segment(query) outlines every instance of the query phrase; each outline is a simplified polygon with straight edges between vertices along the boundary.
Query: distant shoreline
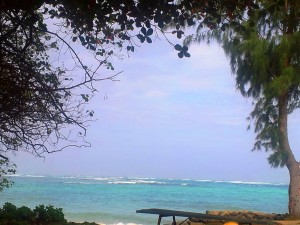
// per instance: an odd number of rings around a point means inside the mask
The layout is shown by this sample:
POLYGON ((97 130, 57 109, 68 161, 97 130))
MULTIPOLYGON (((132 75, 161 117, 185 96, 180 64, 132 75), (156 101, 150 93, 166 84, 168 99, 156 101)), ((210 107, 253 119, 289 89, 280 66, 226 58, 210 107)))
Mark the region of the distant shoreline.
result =
POLYGON ((243 184, 272 185, 289 185, 288 183, 282 182, 272 182, 256 181, 234 180, 230 180, 208 179, 202 179, 194 178, 196 179, 184 178, 168 178, 138 177, 134 177, 128 176, 130 177, 122 176, 94 176, 82 175, 78 176, 74 175, 52 175, 32 174, 16 174, 12 175, 7 175, 7 177, 18 177, 39 178, 48 178, 46 177, 52 178, 73 179, 97 180, 107 180, 114 179, 116 180, 125 178, 130 180, 134 180, 138 182, 142 180, 146 180, 150 182, 151 184, 151 180, 171 180, 169 181, 176 180, 187 181, 206 182, 222 183, 243 184))

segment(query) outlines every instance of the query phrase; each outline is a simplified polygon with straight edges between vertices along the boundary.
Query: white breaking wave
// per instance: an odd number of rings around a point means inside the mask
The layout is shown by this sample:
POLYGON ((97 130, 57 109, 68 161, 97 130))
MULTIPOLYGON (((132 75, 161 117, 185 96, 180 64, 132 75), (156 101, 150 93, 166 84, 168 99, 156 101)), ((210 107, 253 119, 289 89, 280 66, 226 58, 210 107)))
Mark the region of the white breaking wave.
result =
POLYGON ((213 180, 205 179, 201 180, 195 180, 193 181, 200 182, 213 182, 213 180))
POLYGON ((219 180, 217 181, 213 181, 211 182, 220 183, 225 183, 238 184, 259 185, 286 185, 288 184, 280 183, 276 183, 266 182, 250 181, 239 181, 241 180, 235 181, 223 181, 219 180))
POLYGON ((81 184, 90 185, 95 183, 85 182, 62 182, 65 184, 81 184))
POLYGON ((237 184, 246 184, 261 185, 274 185, 271 183, 265 182, 261 182, 247 181, 228 181, 228 183, 237 184))
POLYGON ((131 181, 110 181, 107 183, 112 184, 137 184, 137 182, 131 181))
POLYGON ((140 180, 155 180, 158 178, 154 178, 140 177, 128 177, 129 179, 140 180))
POLYGON ((110 181, 107 183, 112 184, 165 184, 165 182, 152 181, 146 180, 123 180, 119 181, 110 181))
POLYGON ((21 177, 25 175, 21 174, 13 174, 11 175, 4 175, 2 176, 9 177, 21 177))
POLYGON ((59 178, 66 179, 77 179, 81 177, 75 176, 63 176, 65 177, 61 177, 59 178))
POLYGON ((24 175, 24 177, 28 177, 37 178, 42 178, 46 176, 41 175, 24 175))
POLYGON ((39 175, 32 175, 18 174, 13 174, 11 175, 4 175, 2 176, 11 177, 25 177, 40 178, 45 177, 47 176, 39 175))
POLYGON ((95 177, 91 178, 85 178, 83 179, 89 180, 104 181, 111 180, 114 178, 104 177, 95 177))
POLYGON ((104 181, 119 180, 125 179, 122 177, 82 177, 81 179, 89 180, 104 181))

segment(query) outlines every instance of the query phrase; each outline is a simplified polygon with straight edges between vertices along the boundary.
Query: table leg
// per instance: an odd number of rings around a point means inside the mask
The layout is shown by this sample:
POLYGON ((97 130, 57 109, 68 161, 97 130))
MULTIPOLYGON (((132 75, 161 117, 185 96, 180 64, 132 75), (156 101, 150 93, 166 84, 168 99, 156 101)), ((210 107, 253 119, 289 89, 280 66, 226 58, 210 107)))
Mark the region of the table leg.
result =
POLYGON ((173 215, 173 225, 176 225, 175 215, 174 217, 173 215))
POLYGON ((160 214, 159 216, 157 225, 160 225, 162 217, 160 214))

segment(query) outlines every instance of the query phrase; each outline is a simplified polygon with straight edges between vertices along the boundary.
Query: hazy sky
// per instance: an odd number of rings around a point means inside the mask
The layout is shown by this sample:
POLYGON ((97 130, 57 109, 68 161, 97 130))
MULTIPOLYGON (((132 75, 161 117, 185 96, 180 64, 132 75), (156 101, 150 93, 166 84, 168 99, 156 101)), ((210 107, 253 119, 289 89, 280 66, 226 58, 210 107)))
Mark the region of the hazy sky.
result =
MULTIPOLYGON (((234 77, 231 73, 229 63, 220 47, 216 45, 194 45, 190 48, 191 58, 179 59, 175 50, 165 41, 156 40, 154 44, 145 44, 128 58, 114 62, 116 72, 125 71, 119 76, 120 82, 107 81, 98 84, 99 94, 90 102, 89 107, 95 110, 97 121, 89 126, 87 139, 91 142, 92 147, 84 149, 70 149, 63 152, 47 155, 45 161, 26 154, 19 154, 14 159, 18 166, 18 173, 27 174, 113 176, 126 176, 176 178, 194 178, 201 179, 257 181, 288 182, 288 174, 286 169, 271 169, 266 160, 267 154, 263 152, 251 152, 255 136, 252 131, 247 131, 248 122, 246 118, 251 110, 251 99, 245 99, 236 91, 234 77)), ((299 119, 294 114, 290 121, 290 139, 292 147, 296 153, 299 146, 299 119)))

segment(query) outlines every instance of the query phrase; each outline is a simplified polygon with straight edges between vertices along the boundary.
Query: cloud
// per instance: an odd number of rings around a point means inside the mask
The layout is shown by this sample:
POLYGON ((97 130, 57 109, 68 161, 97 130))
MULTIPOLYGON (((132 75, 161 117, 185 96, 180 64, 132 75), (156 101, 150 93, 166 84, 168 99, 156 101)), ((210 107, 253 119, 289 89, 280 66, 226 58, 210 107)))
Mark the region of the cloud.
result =
POLYGON ((158 90, 150 90, 152 91, 145 92, 144 96, 146 97, 144 98, 157 98, 162 99, 167 97, 170 95, 166 92, 165 92, 158 90))
POLYGON ((124 69, 125 73, 120 76, 120 82, 106 82, 100 90, 105 90, 105 93, 108 97, 106 101, 102 103, 98 111, 102 112, 107 112, 110 119, 114 123, 129 122, 133 125, 144 127, 156 126, 156 121, 161 121, 160 123, 166 126, 190 127, 196 125, 209 126, 213 125, 239 126, 245 122, 245 119, 248 114, 248 105, 242 97, 235 91, 234 84, 234 79, 227 74, 231 71, 228 64, 225 60, 224 52, 217 46, 213 46, 197 45, 190 49, 194 56, 188 59, 179 59, 176 55, 176 51, 170 48, 147 49, 147 53, 142 50, 136 55, 133 55, 131 59, 123 61, 116 65, 116 68, 124 69))

